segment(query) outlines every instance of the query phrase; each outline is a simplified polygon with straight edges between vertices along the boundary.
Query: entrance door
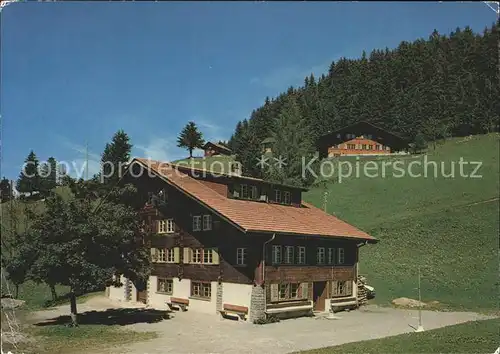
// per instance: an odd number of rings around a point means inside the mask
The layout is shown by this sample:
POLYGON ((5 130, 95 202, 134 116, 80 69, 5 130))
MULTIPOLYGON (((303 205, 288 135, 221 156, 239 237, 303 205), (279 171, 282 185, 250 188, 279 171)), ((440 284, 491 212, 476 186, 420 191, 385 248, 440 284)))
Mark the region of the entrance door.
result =
POLYGON ((320 282, 314 282, 313 285, 313 292, 314 310, 317 311, 324 311, 325 309, 325 302, 327 294, 326 281, 322 281, 320 282))

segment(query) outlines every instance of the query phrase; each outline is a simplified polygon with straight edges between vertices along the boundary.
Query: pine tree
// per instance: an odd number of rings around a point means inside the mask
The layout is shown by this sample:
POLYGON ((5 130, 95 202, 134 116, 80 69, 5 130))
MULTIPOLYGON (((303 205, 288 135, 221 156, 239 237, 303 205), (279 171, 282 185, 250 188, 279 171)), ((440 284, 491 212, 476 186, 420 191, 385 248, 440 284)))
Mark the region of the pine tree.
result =
POLYGON ((130 138, 123 130, 119 130, 114 135, 111 142, 106 144, 104 151, 101 157, 101 172, 100 179, 104 184, 106 189, 115 184, 121 177, 131 156, 131 150, 133 145, 130 142, 130 138))
POLYGON ((308 133, 308 128, 300 112, 299 106, 294 98, 289 98, 285 104, 282 112, 277 119, 276 125, 277 127, 273 135, 275 142, 272 148, 272 158, 269 168, 266 172, 266 178, 274 182, 297 186, 302 186, 309 185, 314 181, 315 177, 302 167, 314 159, 315 147, 313 142, 308 133), (284 162, 283 166, 279 161, 284 162))
POLYGON ((30 197, 35 192, 41 191, 40 190, 39 162, 35 154, 32 149, 25 161, 23 168, 17 181, 16 188, 18 192, 23 193, 28 193, 30 197))
POLYGON ((203 138, 203 134, 199 131, 197 125, 191 120, 183 129, 178 137, 177 142, 178 147, 186 148, 189 152, 189 157, 192 158, 192 154, 193 150, 197 148, 201 148, 205 143, 203 138))

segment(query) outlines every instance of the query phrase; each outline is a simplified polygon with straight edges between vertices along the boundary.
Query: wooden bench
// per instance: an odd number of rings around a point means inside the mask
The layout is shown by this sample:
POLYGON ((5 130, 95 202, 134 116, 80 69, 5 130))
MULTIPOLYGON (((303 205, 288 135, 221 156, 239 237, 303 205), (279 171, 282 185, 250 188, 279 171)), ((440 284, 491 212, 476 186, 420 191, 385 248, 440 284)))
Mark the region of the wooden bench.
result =
POLYGON ((174 309, 172 308, 176 307, 180 308, 183 312, 184 311, 188 310, 186 308, 189 304, 189 300, 187 299, 172 297, 170 298, 170 302, 166 302, 170 309, 174 309))
POLYGON ((236 315, 243 320, 245 319, 245 318, 248 314, 248 307, 236 305, 228 304, 223 304, 223 309, 219 312, 223 315, 221 316, 232 315, 236 315))

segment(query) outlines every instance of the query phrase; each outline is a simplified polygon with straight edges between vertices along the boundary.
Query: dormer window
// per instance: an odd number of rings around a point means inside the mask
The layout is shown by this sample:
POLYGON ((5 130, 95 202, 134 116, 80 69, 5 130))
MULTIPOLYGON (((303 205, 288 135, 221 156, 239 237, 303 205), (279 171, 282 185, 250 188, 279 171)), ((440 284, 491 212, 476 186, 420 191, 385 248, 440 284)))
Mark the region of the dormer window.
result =
POLYGON ((250 186, 250 198, 255 200, 256 199, 258 198, 257 187, 255 186, 250 186))
POLYGON ((282 199, 280 198, 282 198, 281 194, 281 190, 275 190, 275 202, 280 203, 281 203, 282 199))
POLYGON ((248 185, 246 184, 242 184, 240 187, 240 198, 247 199, 248 197, 248 185))
POLYGON ((286 191, 283 194, 283 203, 286 204, 291 204, 291 197, 290 192, 286 191))

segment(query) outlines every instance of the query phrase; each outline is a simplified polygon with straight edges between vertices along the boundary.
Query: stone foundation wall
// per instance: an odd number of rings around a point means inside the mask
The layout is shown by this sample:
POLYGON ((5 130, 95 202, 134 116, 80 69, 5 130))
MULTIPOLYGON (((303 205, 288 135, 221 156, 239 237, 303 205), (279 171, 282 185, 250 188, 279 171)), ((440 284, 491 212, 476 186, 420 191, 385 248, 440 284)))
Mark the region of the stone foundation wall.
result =
POLYGON ((251 294, 251 301, 249 321, 253 322, 254 321, 265 317, 265 298, 266 294, 264 286, 257 285, 253 286, 251 294))
POLYGON ((222 311, 223 293, 223 283, 219 282, 217 285, 216 304, 216 310, 217 314, 221 309, 222 311))

